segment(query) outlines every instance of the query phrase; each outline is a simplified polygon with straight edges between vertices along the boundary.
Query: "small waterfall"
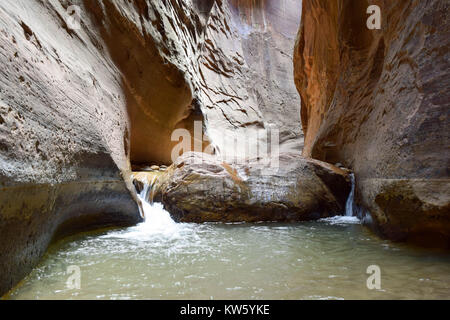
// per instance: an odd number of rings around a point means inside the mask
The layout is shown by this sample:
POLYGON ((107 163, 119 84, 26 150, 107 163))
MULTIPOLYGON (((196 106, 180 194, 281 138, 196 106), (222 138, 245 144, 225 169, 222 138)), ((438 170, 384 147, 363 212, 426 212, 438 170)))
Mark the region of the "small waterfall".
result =
POLYGON ((144 184, 143 188, 139 194, 138 195, 140 200, 142 201, 146 201, 148 192, 150 187, 150 185, 148 184, 144 184))
POLYGON ((155 191, 157 176, 153 176, 151 180, 148 184, 144 182, 144 186, 139 195, 139 197, 142 199, 140 200, 145 199, 145 201, 149 202, 152 204, 153 204, 154 194, 155 196, 155 191))
POLYGON ((351 186, 351 190, 346 202, 345 215, 340 216, 336 216, 328 218, 324 218, 319 220, 333 225, 340 225, 357 224, 361 223, 360 219, 354 214, 354 202, 355 182, 355 178, 353 173, 350 174, 351 186))
POLYGON ((148 183, 144 183, 144 186, 142 190, 138 195, 138 197, 141 201, 142 205, 142 215, 145 220, 141 225, 139 231, 144 233, 148 235, 148 236, 157 234, 164 235, 170 235, 177 232, 177 225, 170 215, 163 207, 162 203, 153 203, 153 199, 155 192, 156 181, 157 177, 155 175, 148 183))
POLYGON ((148 198, 150 203, 153 204, 154 200, 153 202, 154 199, 156 183, 155 183, 157 178, 155 175, 152 179, 151 183, 150 192, 149 198, 148 198))
POLYGON ((351 185, 351 189, 350 193, 346 202, 345 215, 350 217, 353 216, 353 206, 354 200, 355 182, 355 178, 353 173, 350 174, 351 185))
POLYGON ((360 224, 361 222, 359 218, 354 214, 354 202, 355 182, 355 178, 353 173, 350 174, 351 186, 351 190, 346 202, 345 215, 340 216, 336 216, 328 218, 324 218, 319 220, 330 224, 337 225, 360 224))

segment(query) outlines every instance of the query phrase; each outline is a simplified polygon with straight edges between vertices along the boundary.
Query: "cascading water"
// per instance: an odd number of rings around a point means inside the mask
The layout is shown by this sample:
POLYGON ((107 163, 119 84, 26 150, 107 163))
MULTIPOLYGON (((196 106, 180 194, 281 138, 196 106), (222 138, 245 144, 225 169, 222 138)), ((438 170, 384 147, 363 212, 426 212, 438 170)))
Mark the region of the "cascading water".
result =
MULTIPOLYGON (((235 299, 394 299, 446 299, 450 288, 450 256, 425 256, 371 236, 355 216, 340 216, 305 223, 207 224, 175 223, 160 203, 151 203, 158 181, 150 175, 144 182, 143 190, 139 195, 146 221, 134 227, 101 231, 58 242, 49 252, 41 263, 8 298, 15 299, 235 299), (379 261, 385 270, 389 270, 389 281, 383 281, 383 290, 367 290, 365 283, 365 271, 368 261, 379 261), (74 265, 79 266, 82 271, 81 289, 67 288, 67 268, 74 265)), ((353 191, 348 200, 352 202, 353 191)))
POLYGON ((354 202, 355 182, 355 178, 353 173, 351 173, 350 176, 351 186, 351 190, 346 202, 345 211, 345 215, 341 216, 335 216, 333 217, 320 219, 319 221, 326 222, 332 224, 360 224, 361 222, 358 217, 353 214, 354 202))
POLYGON ((351 190, 346 202, 345 215, 350 217, 353 216, 353 204, 354 200, 355 182, 355 178, 353 173, 350 174, 351 186, 351 190))
POLYGON ((164 235, 172 235, 177 233, 179 227, 171 217, 169 213, 164 209, 162 203, 153 203, 153 198, 155 193, 156 181, 157 177, 156 176, 147 184, 145 182, 142 190, 138 195, 138 197, 141 201, 142 205, 142 215, 146 221, 135 227, 137 232, 141 232, 149 236, 157 234, 164 235))
POLYGON ((153 200, 155 191, 157 176, 153 176, 149 184, 145 183, 144 184, 143 188, 139 194, 139 198, 142 200, 143 199, 147 202, 153 203, 153 200))

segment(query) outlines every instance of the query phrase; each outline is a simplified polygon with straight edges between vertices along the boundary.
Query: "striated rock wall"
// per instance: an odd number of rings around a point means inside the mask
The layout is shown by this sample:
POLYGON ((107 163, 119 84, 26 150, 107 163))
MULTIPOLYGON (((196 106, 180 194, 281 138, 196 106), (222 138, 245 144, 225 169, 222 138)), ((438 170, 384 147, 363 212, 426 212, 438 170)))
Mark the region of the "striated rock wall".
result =
POLYGON ((81 29, 75 30, 69 29, 63 17, 68 5, 67 1, 7 1, 0 2, 0 145, 0 296, 25 276, 40 259, 52 239, 72 232, 105 225, 130 225, 141 221, 138 207, 133 196, 128 157, 129 151, 129 127, 126 105, 126 96, 122 86, 121 74, 114 64, 98 31, 86 16, 82 19, 81 29))
POLYGON ((303 136, 300 126, 300 100, 293 81, 292 54, 301 14, 301 0, 261 0, 255 1, 233 0, 219 0, 214 3, 206 30, 205 41, 200 66, 200 90, 199 95, 205 120, 207 134, 219 154, 231 153, 233 146, 233 138, 255 137, 248 141, 249 147, 246 151, 236 150, 237 157, 256 157, 258 142, 263 145, 272 131, 279 130, 280 151, 285 152, 300 152, 303 146, 303 136), (230 134, 229 140, 223 139, 226 134, 230 134))
POLYGON ((300 0, 270 1, 173 0, 161 1, 139 0, 5 0, 0 3, 0 156, 0 294, 12 287, 38 262, 52 239, 71 232, 101 225, 128 225, 141 221, 130 179, 130 163, 170 163, 172 147, 177 144, 170 139, 174 128, 194 129, 193 120, 201 121, 203 133, 211 134, 215 152, 223 152, 233 147, 217 140, 217 132, 235 131, 242 135, 260 131, 266 134, 272 128, 279 128, 283 150, 300 152, 302 145, 302 132, 298 125, 300 104, 293 82, 291 55, 294 37, 300 19, 300 0), (74 29, 67 23, 67 8, 75 4, 80 10, 80 27, 74 29))
POLYGON ((428 242, 432 245, 450 246, 450 235, 449 126, 450 98, 448 90, 450 83, 448 72, 450 65, 450 23, 448 14, 449 6, 448 1, 366 1, 362 0, 318 1, 304 0, 302 22, 297 41, 294 56, 296 84, 302 99, 302 123, 305 134, 304 155, 332 163, 340 162, 356 172, 356 193, 358 205, 371 213, 374 226, 383 234, 391 239, 428 242), (366 27, 367 7, 371 4, 377 4, 381 9, 381 30, 370 30, 366 27))
MULTIPOLYGON (((250 153, 236 152, 241 156, 256 156, 255 145, 266 140, 272 130, 279 130, 282 151, 302 151, 303 135, 300 126, 300 100, 293 81, 292 53, 301 13, 301 0, 234 1, 230 0, 148 1, 144 0, 124 1, 84 1, 84 7, 106 44, 105 48, 120 71, 122 84, 126 97, 127 110, 130 121, 130 154, 132 163, 172 163, 172 151, 179 141, 172 141, 172 134, 175 129, 187 129, 194 138, 194 121, 200 121, 203 136, 202 151, 212 141, 212 146, 208 152, 226 154, 235 152, 234 144, 222 137, 258 137, 249 139, 250 153)), ((185 151, 194 150, 195 141, 193 140, 185 151)))
POLYGON ((171 152, 176 143, 171 141, 172 132, 177 128, 191 128, 191 123, 194 119, 204 121, 197 105, 192 103, 198 86, 198 62, 202 49, 204 29, 212 1, 148 1, 144 0, 124 1, 119 0, 109 1, 95 1, 85 0, 83 2, 87 13, 105 43, 105 51, 109 53, 121 76, 121 84, 125 93, 126 107, 131 124, 130 141, 130 153, 132 163, 171 163, 171 152))

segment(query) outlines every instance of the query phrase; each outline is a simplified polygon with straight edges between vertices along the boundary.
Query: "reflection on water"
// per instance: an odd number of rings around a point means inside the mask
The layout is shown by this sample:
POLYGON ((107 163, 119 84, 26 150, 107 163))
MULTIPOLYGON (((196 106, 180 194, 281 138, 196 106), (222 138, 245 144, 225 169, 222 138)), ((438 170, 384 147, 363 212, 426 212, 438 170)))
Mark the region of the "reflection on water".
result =
POLYGON ((175 224, 159 204, 146 205, 147 221, 135 227, 80 236, 60 242, 53 246, 40 265, 9 297, 15 299, 283 299, 357 299, 450 298, 450 255, 414 249, 378 239, 362 227, 354 217, 341 217, 312 222, 293 224, 175 224), (367 277, 366 270, 369 265, 378 265, 381 269, 381 290, 368 290, 366 284, 367 277), (66 284, 68 277, 67 266, 78 265, 81 271, 81 289, 67 289, 66 284))

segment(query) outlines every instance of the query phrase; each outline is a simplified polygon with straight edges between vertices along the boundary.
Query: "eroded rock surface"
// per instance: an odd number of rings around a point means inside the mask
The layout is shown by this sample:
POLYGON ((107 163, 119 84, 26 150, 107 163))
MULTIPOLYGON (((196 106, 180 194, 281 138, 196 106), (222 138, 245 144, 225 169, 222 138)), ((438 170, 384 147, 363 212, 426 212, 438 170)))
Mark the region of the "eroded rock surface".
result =
POLYGON ((177 142, 171 140, 172 133, 176 128, 187 129, 193 134, 193 120, 203 121, 203 117, 198 103, 193 103, 198 86, 199 61, 202 51, 204 30, 213 0, 163 1, 133 0, 134 1, 108 0, 94 1, 84 0, 83 11, 92 19, 94 27, 99 31, 99 35, 105 44, 103 51, 110 54, 113 62, 120 72, 121 84, 125 94, 126 106, 131 126, 130 137, 131 159, 132 163, 171 163, 171 151, 177 142))
MULTIPOLYGON (((272 132, 277 130, 282 151, 301 151, 303 144, 303 135, 300 125, 300 100, 293 81, 292 52, 300 20, 301 0, 284 0, 244 1, 224 0, 155 1, 137 0, 125 2, 114 1, 84 1, 84 8, 92 19, 106 45, 105 49, 121 72, 122 85, 126 95, 127 109, 131 125, 130 137, 131 161, 137 164, 165 163, 170 164, 173 159, 172 150, 178 143, 178 137, 171 137, 175 129, 187 129, 194 139, 194 120, 200 123, 200 146, 199 150, 211 153, 236 154, 243 157, 255 155, 255 146, 259 143, 265 144, 272 132), (249 137, 250 151, 235 152, 234 141, 235 137, 249 137), (211 142, 211 148, 205 149, 211 142)), ((193 138, 183 151, 194 150, 196 142, 193 138)))
POLYGON ((305 139, 304 155, 333 163, 340 162, 356 171, 356 198, 359 206, 372 214, 373 222, 381 233, 393 239, 431 242, 435 245, 450 246, 450 233, 449 128, 450 97, 448 89, 450 85, 448 74, 450 67, 450 34, 449 3, 445 1, 348 1, 304 0, 302 23, 295 51, 295 78, 302 100, 302 120, 305 139), (366 21, 369 16, 366 11, 369 4, 377 4, 381 9, 381 30, 369 30, 366 26, 366 21))
MULTIPOLYGON (((249 222, 262 221, 295 221, 315 219, 344 213, 345 203, 350 189, 348 173, 327 163, 306 158, 294 153, 283 153, 276 162, 252 161, 244 165, 230 165, 214 156, 193 152, 189 152, 180 157, 166 172, 160 175, 152 192, 152 196, 155 201, 161 201, 176 221, 195 222, 219 221, 232 222, 245 221, 249 222)), ((144 175, 140 177, 143 181, 151 179, 144 175)))
MULTIPOLYGON (((200 121, 202 133, 207 133, 203 147, 210 141, 207 135, 215 129, 242 133, 261 132, 265 135, 273 128, 279 129, 283 150, 300 150, 302 146, 302 133, 297 123, 300 105, 292 83, 291 53, 295 31, 298 27, 300 11, 299 1, 287 0, 282 8, 276 0, 259 2, 256 6, 247 1, 181 0, 154 1, 146 0, 76 0, 72 1, 4 0, 0 5, 0 157, 0 294, 12 287, 37 263, 52 239, 61 234, 99 225, 129 225, 141 220, 130 178, 130 162, 147 166, 154 164, 170 164, 172 147, 177 143, 170 140, 175 128, 186 129, 193 134, 195 120, 200 121), (67 23, 69 5, 76 5, 80 10, 80 26, 75 28, 67 23)), ((214 148, 210 152, 225 152, 234 146, 212 139, 214 148)))
POLYGON ((198 95, 201 102, 208 136, 220 154, 234 153, 238 156, 255 156, 256 151, 252 147, 259 143, 263 144, 275 129, 279 133, 280 150, 284 152, 300 152, 303 146, 303 135, 300 125, 300 101, 293 79, 292 54, 301 14, 301 0, 269 0, 253 1, 221 0, 216 2, 212 8, 206 32, 203 52, 200 63, 200 90, 198 95), (240 141, 235 145, 247 138, 251 149, 245 153, 233 150, 233 137, 239 137, 240 141))
POLYGON ((141 221, 138 208, 133 196, 128 157, 129 151, 129 125, 127 120, 126 99, 119 70, 115 67, 95 26, 84 16, 81 28, 77 30, 68 29, 64 17, 68 4, 64 1, 1 1, 0 6, 0 123, 0 295, 9 289, 26 275, 42 256, 51 240, 58 236, 77 231, 105 225, 130 225, 141 221))

